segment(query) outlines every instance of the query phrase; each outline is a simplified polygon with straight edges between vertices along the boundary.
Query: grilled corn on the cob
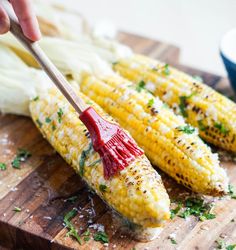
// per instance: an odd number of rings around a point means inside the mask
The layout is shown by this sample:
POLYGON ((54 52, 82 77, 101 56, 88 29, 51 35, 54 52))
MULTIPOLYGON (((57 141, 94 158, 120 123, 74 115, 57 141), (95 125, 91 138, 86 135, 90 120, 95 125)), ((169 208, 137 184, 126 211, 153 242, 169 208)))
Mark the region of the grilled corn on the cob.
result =
MULTIPOLYGON (((161 178, 158 174, 152 167, 150 163, 145 156, 138 157, 135 161, 117 175, 107 180, 103 175, 103 167, 98 154, 93 151, 89 134, 86 128, 79 119, 75 111, 58 91, 53 88, 43 94, 36 100, 31 102, 30 107, 31 114, 34 121, 42 133, 48 140, 51 144, 61 155, 76 171, 80 173, 89 186, 93 188, 99 196, 118 212, 132 222, 144 228, 152 228, 162 226, 163 222, 169 218, 169 199, 161 180, 161 178)), ((80 97, 93 106, 100 115, 111 121, 110 117, 105 115, 103 111, 86 97, 80 93, 78 93, 80 97)))
POLYGON ((179 114, 182 114, 191 125, 199 128, 200 136, 209 142, 224 149, 236 152, 236 104, 230 100, 199 81, 199 80, 164 64, 144 56, 138 55, 131 56, 132 57, 120 60, 114 64, 114 69, 128 79, 137 83, 144 80, 146 88, 152 92, 156 96, 158 96, 179 114))
POLYGON ((227 191, 228 179, 225 170, 219 166, 217 154, 212 154, 210 148, 199 138, 195 129, 185 123, 181 116, 177 116, 158 99, 144 89, 142 85, 136 86, 121 77, 117 76, 106 77, 101 80, 87 74, 80 84, 81 91, 99 104, 106 111, 119 121, 122 126, 129 131, 138 144, 142 147, 152 163, 160 167, 161 169, 174 178, 180 183, 193 190, 204 194, 215 195, 221 195, 227 191))

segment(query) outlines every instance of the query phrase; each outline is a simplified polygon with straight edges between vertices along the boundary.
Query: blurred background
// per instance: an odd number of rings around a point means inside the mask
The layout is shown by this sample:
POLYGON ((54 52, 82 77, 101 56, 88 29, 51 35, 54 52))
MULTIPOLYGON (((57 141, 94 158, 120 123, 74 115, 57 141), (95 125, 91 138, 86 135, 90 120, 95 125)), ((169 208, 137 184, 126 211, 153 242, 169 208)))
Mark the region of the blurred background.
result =
POLYGON ((91 24, 97 24, 102 22, 109 21, 119 30, 127 31, 170 43, 181 47, 181 55, 180 62, 187 65, 196 67, 200 69, 219 74, 226 75, 219 53, 219 47, 220 41, 224 33, 230 29, 236 26, 236 0, 157 0, 98 0, 100 1, 88 0, 84 1, 80 0, 53 0, 53 2, 61 2, 65 1, 70 7, 78 10, 88 19, 91 24))

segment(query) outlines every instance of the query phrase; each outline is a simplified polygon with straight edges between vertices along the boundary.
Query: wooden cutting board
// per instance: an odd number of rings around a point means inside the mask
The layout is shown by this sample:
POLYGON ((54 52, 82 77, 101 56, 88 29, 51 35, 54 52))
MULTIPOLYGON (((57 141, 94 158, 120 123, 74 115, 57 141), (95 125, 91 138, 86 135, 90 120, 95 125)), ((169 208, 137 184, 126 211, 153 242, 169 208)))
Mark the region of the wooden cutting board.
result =
MULTIPOLYGON (((177 217, 168 223, 158 239, 148 243, 143 243, 133 240, 129 234, 124 232, 123 227, 112 211, 103 203, 99 197, 92 193, 75 173, 42 137, 29 118, 12 115, 0 115, 0 162, 7 162, 7 171, 0 171, 0 246, 17 249, 76 249, 151 249, 213 249, 216 245, 215 241, 222 236, 226 236, 225 240, 228 244, 236 242, 236 222, 236 200, 228 200, 224 199, 216 202, 215 212, 217 215, 216 219, 200 222, 191 217, 187 220, 177 217), (92 240, 81 246, 74 240, 66 236, 67 231, 62 224, 64 215, 74 207, 79 208, 79 213, 72 221, 81 234, 92 223, 104 225, 110 240, 108 247, 92 240), (26 148, 32 153, 32 157, 23 164, 20 170, 13 169, 10 164, 16 153, 18 148, 26 148), (173 245, 168 237, 172 233, 176 234, 177 245, 173 245), (75 195, 78 197, 74 203, 65 200, 75 195), (13 212, 14 206, 22 208, 21 212, 13 212)), ((119 33, 119 40, 130 46, 136 51, 165 61, 176 66, 193 75, 200 75, 206 83, 226 94, 233 95, 227 80, 218 76, 190 68, 178 65, 179 49, 174 46, 126 33, 119 33)), ((184 188, 162 173, 164 182, 169 191, 171 198, 176 198, 180 193, 187 192, 184 188)), ((227 170, 232 184, 236 184, 236 164, 229 160, 225 160, 222 164, 227 170)))

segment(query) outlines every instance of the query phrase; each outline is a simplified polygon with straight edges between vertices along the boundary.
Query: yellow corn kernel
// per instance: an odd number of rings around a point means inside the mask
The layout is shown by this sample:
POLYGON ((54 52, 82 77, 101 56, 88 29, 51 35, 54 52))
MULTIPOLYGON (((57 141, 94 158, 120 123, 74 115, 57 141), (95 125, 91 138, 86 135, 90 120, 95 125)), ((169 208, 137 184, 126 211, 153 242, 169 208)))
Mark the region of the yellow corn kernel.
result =
POLYGON ((144 89, 142 85, 136 86, 123 78, 118 76, 112 76, 99 79, 92 76, 85 76, 80 84, 81 91, 100 105, 104 110, 117 119, 122 126, 129 131, 132 136, 143 149, 153 164, 156 165, 179 182, 194 191, 205 194, 214 195, 220 195, 227 192, 228 180, 225 170, 219 166, 218 156, 212 153, 210 148, 198 137, 197 130, 186 124, 181 116, 177 116, 158 99, 144 89))
POLYGON ((157 61, 141 55, 134 55, 133 57, 122 59, 114 64, 114 69, 124 77, 136 83, 144 80, 146 88, 170 106, 176 113, 184 116, 187 122, 194 126, 199 128, 200 136, 207 141, 217 146, 230 151, 236 152, 236 104, 224 96, 218 93, 214 90, 193 77, 190 76, 176 69, 157 61))
MULTIPOLYGON (((61 94, 53 88, 47 92, 43 93, 38 100, 31 102, 30 107, 31 114, 34 121, 42 133, 51 144, 72 167, 80 174, 90 187, 94 189, 96 193, 120 214, 132 222, 144 228, 148 228, 161 227, 165 221, 169 218, 169 199, 160 177, 156 171, 152 167, 150 163, 144 155, 139 157, 126 168, 110 179, 104 179, 103 172, 103 166, 99 158, 98 153, 94 152, 91 146, 91 141, 87 130, 78 117, 78 115, 61 94)), ((98 113, 106 119, 111 121, 112 119, 108 116, 95 104, 82 94, 78 92, 78 95, 86 102, 94 107, 98 113)))

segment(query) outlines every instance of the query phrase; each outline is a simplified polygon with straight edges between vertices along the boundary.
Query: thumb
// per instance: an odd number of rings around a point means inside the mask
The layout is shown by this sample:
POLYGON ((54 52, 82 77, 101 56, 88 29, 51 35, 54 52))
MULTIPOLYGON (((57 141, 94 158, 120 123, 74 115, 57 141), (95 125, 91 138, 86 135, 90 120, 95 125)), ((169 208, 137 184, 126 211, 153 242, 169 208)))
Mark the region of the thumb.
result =
POLYGON ((8 16, 5 11, 0 4, 0 34, 4 34, 5 33, 9 30, 10 26, 10 21, 8 17, 8 16))

